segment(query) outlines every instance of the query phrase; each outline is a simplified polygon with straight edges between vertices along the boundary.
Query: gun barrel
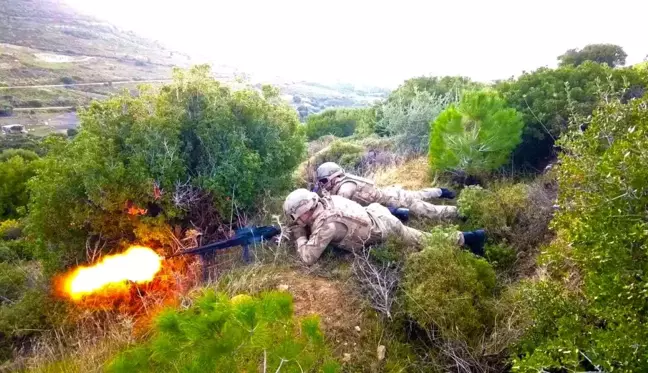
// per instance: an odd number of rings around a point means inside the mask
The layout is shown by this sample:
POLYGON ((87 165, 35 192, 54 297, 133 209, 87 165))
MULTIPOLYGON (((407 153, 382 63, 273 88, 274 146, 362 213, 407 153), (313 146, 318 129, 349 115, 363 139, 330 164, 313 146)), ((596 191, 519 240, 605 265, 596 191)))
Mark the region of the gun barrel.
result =
POLYGON ((235 236, 226 240, 213 243, 198 247, 193 249, 187 250, 167 256, 165 258, 171 258, 183 255, 193 255, 204 254, 213 251, 239 246, 245 246, 261 242, 263 240, 267 240, 281 233, 281 231, 278 227, 272 226, 264 226, 260 227, 244 227, 237 230, 235 236))

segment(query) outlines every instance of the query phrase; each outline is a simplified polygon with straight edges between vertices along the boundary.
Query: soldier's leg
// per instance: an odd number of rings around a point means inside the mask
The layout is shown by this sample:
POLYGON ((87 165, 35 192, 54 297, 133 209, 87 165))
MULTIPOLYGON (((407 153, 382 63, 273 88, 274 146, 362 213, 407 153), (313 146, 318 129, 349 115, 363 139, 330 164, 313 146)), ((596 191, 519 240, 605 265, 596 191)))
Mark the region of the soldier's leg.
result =
MULTIPOLYGON (((435 205, 424 201, 426 195, 426 191, 407 191, 398 187, 391 187, 383 189, 384 200, 379 202, 384 205, 394 207, 404 207, 409 209, 414 215, 426 217, 434 219, 439 218, 457 218, 458 216, 457 208, 455 206, 435 205)), ((437 188, 429 188, 432 189, 439 189, 437 188)))
POLYGON ((414 215, 418 216, 422 216, 433 219, 444 218, 449 219, 453 219, 458 218, 458 212, 456 206, 443 205, 434 205, 430 203, 420 200, 414 200, 407 206, 414 215))
POLYGON ((430 236, 429 234, 406 226, 385 207, 374 202, 367 207, 367 212, 376 220, 382 235, 384 241, 390 236, 397 236, 402 238, 408 245, 419 246, 424 242, 425 238, 430 236))
MULTIPOLYGON (((403 239, 409 245, 420 247, 425 244, 425 241, 433 237, 431 234, 407 226, 389 212, 389 210, 380 204, 375 203, 370 205, 366 208, 368 213, 376 220, 384 240, 390 236, 395 235, 403 239)), ((458 231, 449 233, 445 235, 445 239, 458 246, 466 246, 472 252, 477 255, 484 256, 484 245, 486 237, 484 230, 476 230, 478 231, 462 232, 458 231)))

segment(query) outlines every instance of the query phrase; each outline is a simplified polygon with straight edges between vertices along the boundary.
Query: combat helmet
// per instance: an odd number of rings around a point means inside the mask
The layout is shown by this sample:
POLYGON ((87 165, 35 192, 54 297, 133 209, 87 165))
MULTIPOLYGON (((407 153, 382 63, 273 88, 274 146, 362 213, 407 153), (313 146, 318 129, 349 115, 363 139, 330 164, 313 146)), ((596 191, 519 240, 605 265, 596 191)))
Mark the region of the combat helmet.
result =
POLYGON ((332 180, 339 176, 343 176, 345 173, 341 166, 333 162, 325 162, 317 168, 316 172, 318 181, 325 189, 329 189, 331 185, 332 180))
POLYGON ((286 198, 283 207, 285 215, 290 221, 294 222, 305 213, 315 208, 319 200, 319 196, 315 193, 303 188, 293 190, 286 198))

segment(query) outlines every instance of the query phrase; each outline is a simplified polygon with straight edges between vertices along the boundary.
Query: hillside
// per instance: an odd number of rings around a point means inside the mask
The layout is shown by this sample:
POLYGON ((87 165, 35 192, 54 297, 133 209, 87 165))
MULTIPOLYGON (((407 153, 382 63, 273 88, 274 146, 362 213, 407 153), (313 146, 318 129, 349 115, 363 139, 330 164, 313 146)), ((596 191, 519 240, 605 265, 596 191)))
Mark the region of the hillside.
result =
MULTIPOLYGON (((140 81, 169 81, 173 66, 185 68, 198 62, 185 53, 168 49, 158 42, 142 38, 132 32, 121 29, 104 21, 79 13, 61 0, 0 0, 0 104, 23 110, 15 110, 10 117, 0 115, 0 124, 18 123, 27 125, 31 131, 38 134, 75 128, 77 120, 74 115, 66 117, 71 119, 57 126, 45 125, 41 111, 36 119, 33 108, 56 107, 56 111, 64 110, 73 112, 75 107, 88 104, 92 99, 102 99, 124 88, 134 88, 140 81), (23 88, 1 88, 17 86, 47 86, 23 88)), ((284 97, 300 114, 301 118, 329 107, 344 107, 365 106, 385 96, 389 92, 380 89, 366 90, 356 90, 351 86, 332 87, 308 82, 296 82, 278 79, 270 82, 245 82, 259 88, 262 83, 270 83, 280 88, 284 97)), ((225 83, 237 86, 237 77, 243 74, 234 67, 216 64, 212 62, 212 70, 216 78, 225 83)))

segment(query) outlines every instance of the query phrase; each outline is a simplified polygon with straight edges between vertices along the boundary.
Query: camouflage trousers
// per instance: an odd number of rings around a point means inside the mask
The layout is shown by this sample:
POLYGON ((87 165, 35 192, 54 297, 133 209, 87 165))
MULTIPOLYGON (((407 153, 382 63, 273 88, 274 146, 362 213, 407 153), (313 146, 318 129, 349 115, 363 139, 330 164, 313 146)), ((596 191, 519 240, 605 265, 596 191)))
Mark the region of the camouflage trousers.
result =
POLYGON ((428 188, 418 191, 409 191, 396 186, 392 186, 382 189, 382 197, 380 203, 383 205, 398 208, 407 208, 411 211, 413 215, 434 219, 443 218, 454 218, 459 217, 456 206, 435 205, 425 201, 433 198, 437 198, 441 196, 441 190, 438 188, 428 188))
MULTIPOLYGON (((372 203, 365 209, 375 223, 382 237, 382 242, 391 236, 395 236, 400 237, 403 241, 409 245, 420 247, 424 244, 426 240, 430 239, 432 235, 428 233, 406 226, 385 207, 377 203, 372 203)), ((459 245, 464 245, 463 233, 459 232, 448 234, 447 239, 457 243, 459 245)))

